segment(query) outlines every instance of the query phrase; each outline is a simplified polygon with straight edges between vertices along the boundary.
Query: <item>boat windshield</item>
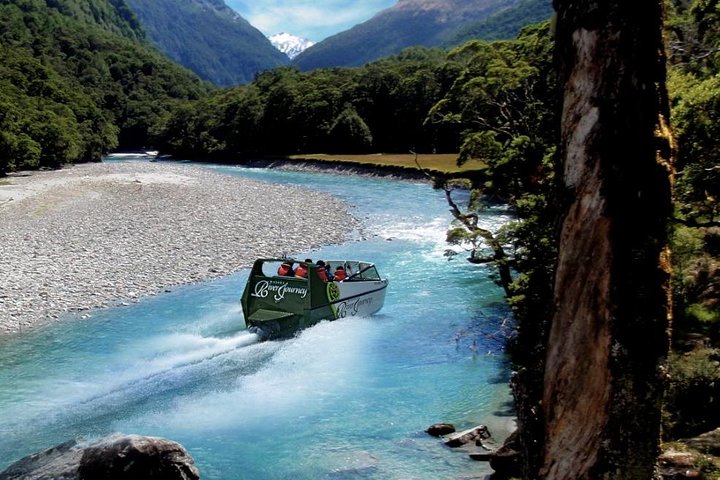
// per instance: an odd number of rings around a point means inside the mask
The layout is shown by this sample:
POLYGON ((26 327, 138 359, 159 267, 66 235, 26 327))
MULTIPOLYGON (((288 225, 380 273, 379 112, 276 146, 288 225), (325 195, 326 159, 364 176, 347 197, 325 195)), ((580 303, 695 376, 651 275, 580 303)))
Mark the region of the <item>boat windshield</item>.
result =
MULTIPOLYGON (((326 263, 331 273, 335 272, 338 267, 342 267, 346 272, 348 281, 352 281, 371 280, 375 281, 382 280, 374 264, 369 262, 341 260, 328 260, 326 263)), ((291 266, 291 272, 282 264, 287 263, 284 259, 267 259, 262 261, 261 268, 262 275, 267 277, 282 276, 294 277, 297 269, 303 262, 293 261, 289 262, 291 266)))
POLYGON ((349 261, 344 263, 346 270, 348 273, 348 280, 381 280, 380 276, 374 264, 366 262, 349 261))

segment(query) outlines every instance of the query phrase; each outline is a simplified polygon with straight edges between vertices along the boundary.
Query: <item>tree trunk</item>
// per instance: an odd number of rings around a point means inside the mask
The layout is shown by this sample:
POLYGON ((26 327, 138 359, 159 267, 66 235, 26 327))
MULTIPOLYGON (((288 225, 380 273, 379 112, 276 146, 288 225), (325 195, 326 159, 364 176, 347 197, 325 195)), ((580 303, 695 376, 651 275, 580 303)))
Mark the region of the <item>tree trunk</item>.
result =
POLYGON ((557 49, 564 89, 560 150, 562 179, 567 195, 567 208, 560 232, 559 255, 554 288, 554 312, 549 336, 544 377, 543 410, 545 425, 544 451, 540 477, 548 479, 652 479, 659 446, 660 412, 664 379, 663 368, 669 341, 669 277, 667 233, 671 211, 671 166, 672 144, 667 125, 668 113, 662 33, 661 0, 622 1, 554 0, 557 17, 557 49))

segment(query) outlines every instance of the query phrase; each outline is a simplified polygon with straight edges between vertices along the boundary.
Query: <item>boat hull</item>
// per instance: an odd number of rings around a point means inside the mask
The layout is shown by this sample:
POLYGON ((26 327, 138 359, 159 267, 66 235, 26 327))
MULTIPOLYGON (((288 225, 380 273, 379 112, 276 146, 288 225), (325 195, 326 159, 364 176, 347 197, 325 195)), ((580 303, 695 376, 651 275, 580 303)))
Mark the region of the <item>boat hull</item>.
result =
POLYGON ((383 307, 388 283, 386 279, 381 281, 356 283, 351 282, 339 283, 338 286, 341 292, 340 299, 331 303, 334 315, 334 319, 343 318, 354 316, 369 316, 377 312, 383 307))

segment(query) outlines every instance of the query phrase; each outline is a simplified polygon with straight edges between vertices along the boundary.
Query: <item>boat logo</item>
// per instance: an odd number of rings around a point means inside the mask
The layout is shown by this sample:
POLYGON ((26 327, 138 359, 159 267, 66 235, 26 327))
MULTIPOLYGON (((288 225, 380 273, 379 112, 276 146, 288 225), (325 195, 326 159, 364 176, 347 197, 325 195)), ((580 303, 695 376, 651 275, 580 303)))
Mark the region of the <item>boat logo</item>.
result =
POLYGON ((344 301, 337 304, 337 318, 345 318, 348 314, 354 316, 358 314, 361 307, 367 305, 372 305, 374 299, 370 298, 366 298, 362 299, 358 299, 353 302, 344 301))
POLYGON ((274 292, 273 300, 277 303, 284 299, 286 294, 296 295, 303 299, 307 296, 308 289, 303 287, 290 287, 288 283, 285 282, 262 280, 255 284, 254 292, 250 295, 257 298, 267 298, 270 293, 274 292))
POLYGON ((327 285, 327 295, 329 302, 333 302, 339 299, 341 294, 339 288, 337 284, 333 282, 328 282, 327 285))

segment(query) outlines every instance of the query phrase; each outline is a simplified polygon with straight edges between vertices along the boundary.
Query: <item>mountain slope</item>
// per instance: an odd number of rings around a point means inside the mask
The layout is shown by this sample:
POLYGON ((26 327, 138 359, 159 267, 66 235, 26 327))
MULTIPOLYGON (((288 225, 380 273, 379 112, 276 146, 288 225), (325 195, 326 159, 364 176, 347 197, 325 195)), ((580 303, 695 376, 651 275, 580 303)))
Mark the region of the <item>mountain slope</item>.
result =
MULTIPOLYGON (((137 18, 124 0, 112 0, 93 2, 71 0, 46 1, 46 6, 51 15, 56 13, 69 18, 91 28, 98 28, 134 40, 145 40, 145 34, 137 18)), ((0 5, 15 5, 27 12, 33 11, 38 6, 22 0, 1 0, 0 5)))
POLYGON ((288 57, 276 49, 264 35, 226 5, 223 0, 127 0, 154 44, 171 58, 193 71, 202 78, 221 86, 242 84, 251 81, 256 73, 289 63, 288 57))
POLYGON ((490 41, 495 40, 515 39, 523 27, 550 19, 554 13, 551 0, 523 0, 516 5, 494 14, 486 19, 463 26, 443 44, 447 46, 453 46, 460 45, 472 39, 478 39, 490 41))
POLYGON ((396 5, 379 13, 369 20, 350 29, 328 38, 307 49, 292 62, 302 70, 339 66, 359 66, 376 59, 396 53, 405 48, 416 45, 427 46, 435 46, 442 45, 461 27, 487 18, 494 14, 517 4, 521 0, 399 0, 396 5))

